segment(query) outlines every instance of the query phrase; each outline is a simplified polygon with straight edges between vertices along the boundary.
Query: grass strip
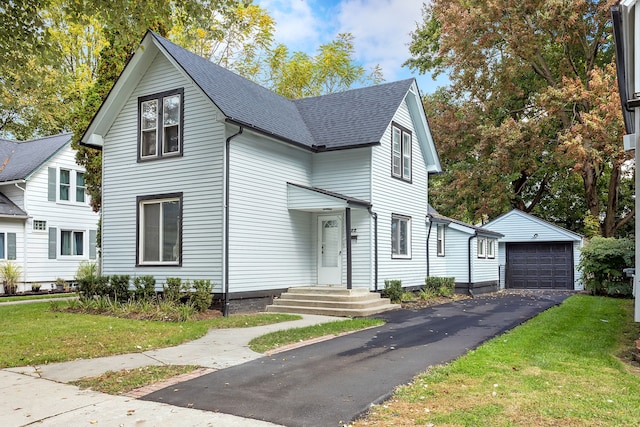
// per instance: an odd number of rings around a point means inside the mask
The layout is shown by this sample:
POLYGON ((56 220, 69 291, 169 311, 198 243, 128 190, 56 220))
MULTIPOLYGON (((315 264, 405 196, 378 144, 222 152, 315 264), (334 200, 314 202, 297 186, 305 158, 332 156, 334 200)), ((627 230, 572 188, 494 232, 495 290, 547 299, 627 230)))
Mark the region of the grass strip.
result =
POLYGON ((619 360, 621 348, 631 348, 630 338, 640 334, 640 325, 632 323, 632 301, 627 300, 577 295, 566 300, 561 306, 553 308, 509 332, 492 340, 448 365, 434 368, 416 377, 412 383, 398 388, 389 402, 373 407, 367 417, 353 424, 359 426, 421 425, 456 426, 616 426, 639 425, 640 389, 639 369, 619 360))
POLYGON ((172 378, 176 376, 192 372, 197 368, 197 366, 187 365, 170 365, 152 366, 154 365, 133 369, 124 369, 117 371, 109 371, 100 376, 88 378, 84 378, 70 383, 84 389, 91 389, 99 392, 117 395, 131 391, 144 386, 152 384, 172 378))
POLYGON ((250 327, 300 319, 300 316, 275 313, 263 313, 252 315, 235 315, 204 320, 180 322, 181 323, 124 319, 101 315, 81 314, 51 311, 48 304, 19 304, 0 306, 0 368, 35 365, 139 352, 176 345, 202 337, 212 328, 235 328, 250 327))
POLYGON ((0 298, 0 303, 9 302, 35 300, 33 301, 41 300, 45 300, 65 298, 73 298, 79 295, 76 293, 53 293, 51 294, 32 295, 14 296, 4 297, 0 298))
POLYGON ((340 320, 306 327, 294 328, 270 333, 256 338, 250 341, 249 348, 254 351, 261 353, 286 345, 328 335, 338 335, 345 332, 355 331, 384 324, 384 321, 380 319, 359 318, 354 319, 340 320))

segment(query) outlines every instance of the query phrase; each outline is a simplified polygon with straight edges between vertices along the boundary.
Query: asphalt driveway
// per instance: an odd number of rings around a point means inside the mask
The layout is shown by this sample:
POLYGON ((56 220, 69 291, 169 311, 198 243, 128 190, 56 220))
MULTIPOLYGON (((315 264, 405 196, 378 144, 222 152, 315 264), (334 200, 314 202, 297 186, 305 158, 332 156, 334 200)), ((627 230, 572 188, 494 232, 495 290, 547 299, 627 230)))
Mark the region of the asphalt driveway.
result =
POLYGON ((562 302, 570 294, 538 293, 489 295, 418 310, 399 310, 378 315, 387 321, 385 325, 314 344, 218 371, 147 395, 143 399, 185 407, 225 413, 261 420, 292 427, 301 426, 336 426, 345 424, 365 413, 372 403, 379 403, 389 397, 396 386, 410 382, 415 375, 434 365, 449 362, 486 341, 522 323, 543 311, 562 302))

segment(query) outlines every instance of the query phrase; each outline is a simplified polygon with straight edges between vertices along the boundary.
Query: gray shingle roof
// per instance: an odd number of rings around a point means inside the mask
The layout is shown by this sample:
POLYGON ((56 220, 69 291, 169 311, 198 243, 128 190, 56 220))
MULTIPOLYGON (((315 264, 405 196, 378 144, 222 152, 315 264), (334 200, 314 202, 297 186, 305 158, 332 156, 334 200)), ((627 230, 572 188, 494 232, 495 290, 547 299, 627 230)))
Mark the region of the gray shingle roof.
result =
POLYGON ((193 80, 230 121, 245 125, 254 129, 312 149, 340 149, 379 143, 384 133, 414 80, 410 79, 316 97, 307 98, 294 101, 279 95, 175 44, 150 31, 153 37, 193 80))
MULTIPOLYGON (((23 217, 27 217, 27 214, 2 193, 0 193, 0 216, 8 216, 23 217)), ((5 140, 0 140, 2 143, 5 140)))
POLYGON ((36 139, 20 142, 0 139, 0 182, 6 182, 25 179, 42 165, 53 155, 59 150, 71 141, 71 132, 58 135, 36 139))

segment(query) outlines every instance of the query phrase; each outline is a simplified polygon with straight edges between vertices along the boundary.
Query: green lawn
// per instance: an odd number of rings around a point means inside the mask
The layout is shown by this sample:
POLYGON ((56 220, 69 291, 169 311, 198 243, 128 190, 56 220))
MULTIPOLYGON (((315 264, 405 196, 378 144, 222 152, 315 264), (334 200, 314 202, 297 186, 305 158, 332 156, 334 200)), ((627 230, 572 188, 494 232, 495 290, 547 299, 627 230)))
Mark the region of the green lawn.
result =
POLYGON ((175 323, 171 322, 146 321, 125 319, 99 315, 78 314, 50 311, 48 303, 25 304, 0 306, 0 368, 42 364, 72 360, 80 358, 92 358, 118 354, 137 352, 175 345, 201 337, 211 328, 247 327, 298 319, 300 316, 277 314, 238 315, 222 318, 175 323))
POLYGON ((0 298, 0 303, 7 302, 21 301, 30 300, 43 300, 65 298, 73 298, 79 295, 76 293, 72 292, 70 293, 58 293, 35 295, 20 295, 4 297, 0 298))
POLYGON ((356 426, 426 425, 447 426, 640 426, 640 369, 625 363, 620 357, 624 350, 630 351, 633 339, 640 337, 640 326, 633 321, 631 300, 616 299, 577 295, 568 299, 560 306, 547 311, 521 326, 489 342, 448 365, 434 368, 415 378, 411 384, 399 388, 389 402, 373 407, 367 417, 357 422, 356 426))

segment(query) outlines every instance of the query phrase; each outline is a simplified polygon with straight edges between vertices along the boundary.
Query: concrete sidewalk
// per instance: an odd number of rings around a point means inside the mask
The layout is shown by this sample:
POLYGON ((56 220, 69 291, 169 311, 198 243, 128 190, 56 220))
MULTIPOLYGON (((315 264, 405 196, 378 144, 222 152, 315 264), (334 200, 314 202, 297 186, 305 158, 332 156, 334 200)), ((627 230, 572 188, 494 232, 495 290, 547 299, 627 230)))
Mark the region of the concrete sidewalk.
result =
POLYGON ((194 426, 274 426, 275 424, 212 412, 176 407, 160 403, 147 402, 124 396, 114 396, 81 389, 65 383, 85 377, 97 376, 108 371, 115 371, 153 365, 195 365, 210 369, 206 372, 230 367, 263 357, 263 355, 250 350, 247 345, 251 339, 274 331, 340 320, 329 316, 303 315, 301 320, 249 328, 212 330, 202 338, 178 346, 138 353, 44 365, 9 368, 0 371, 0 387, 4 391, 4 398, 0 400, 0 425, 7 426, 43 425, 48 426, 89 426, 93 425, 112 426, 173 426, 177 425, 194 426))

